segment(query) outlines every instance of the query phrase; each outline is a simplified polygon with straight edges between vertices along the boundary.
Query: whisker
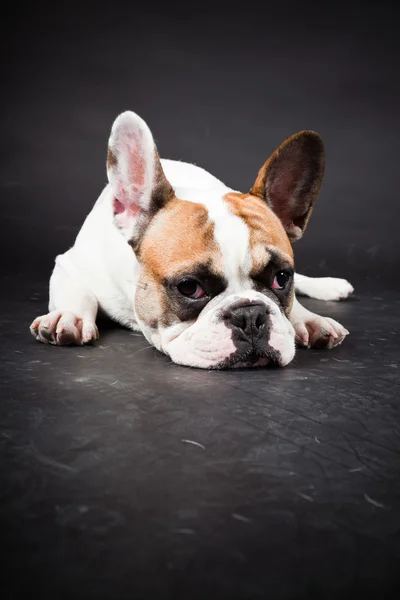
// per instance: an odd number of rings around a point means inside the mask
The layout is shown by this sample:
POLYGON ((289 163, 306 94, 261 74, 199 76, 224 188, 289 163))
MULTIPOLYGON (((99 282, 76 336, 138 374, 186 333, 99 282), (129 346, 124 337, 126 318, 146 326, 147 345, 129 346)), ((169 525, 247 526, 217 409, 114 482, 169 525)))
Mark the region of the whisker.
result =
POLYGON ((132 356, 142 351, 147 350, 153 348, 153 346, 152 345, 148 345, 132 353, 132 356))
POLYGON ((136 282, 133 280, 126 279, 124 280, 132 284, 137 287, 139 287, 144 290, 148 288, 147 284, 141 284, 138 282, 136 282))

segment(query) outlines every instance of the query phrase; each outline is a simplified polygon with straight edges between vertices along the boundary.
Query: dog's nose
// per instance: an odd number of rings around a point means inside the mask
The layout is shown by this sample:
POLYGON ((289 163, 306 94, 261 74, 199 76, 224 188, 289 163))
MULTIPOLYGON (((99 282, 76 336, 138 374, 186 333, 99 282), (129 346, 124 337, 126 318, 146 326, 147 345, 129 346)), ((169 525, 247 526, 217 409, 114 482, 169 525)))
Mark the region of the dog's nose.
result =
POLYGON ((268 308, 265 304, 259 303, 250 304, 233 307, 224 314, 225 321, 232 329, 241 334, 240 337, 245 338, 249 341, 253 341, 264 335, 268 316, 268 308))

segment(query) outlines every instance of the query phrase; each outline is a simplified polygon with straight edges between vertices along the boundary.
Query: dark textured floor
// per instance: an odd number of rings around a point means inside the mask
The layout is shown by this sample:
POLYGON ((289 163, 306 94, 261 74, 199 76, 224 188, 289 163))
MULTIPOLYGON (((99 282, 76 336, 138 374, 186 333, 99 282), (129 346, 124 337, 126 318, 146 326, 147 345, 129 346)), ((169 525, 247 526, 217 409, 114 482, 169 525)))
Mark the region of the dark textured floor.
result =
POLYGON ((179 367, 147 345, 142 335, 104 324, 100 341, 94 347, 56 348, 39 344, 27 332, 31 319, 45 310, 47 298, 46 282, 27 281, 22 277, 5 277, 0 285, 8 294, 1 306, 1 534, 7 598, 16 598, 20 592, 41 598, 201 598, 284 598, 395 597, 399 587, 400 543, 400 491, 399 344, 400 298, 395 292, 363 293, 348 302, 327 304, 305 299, 305 304, 338 319, 352 331, 342 347, 332 351, 299 351, 293 363, 285 369, 210 372, 179 367))

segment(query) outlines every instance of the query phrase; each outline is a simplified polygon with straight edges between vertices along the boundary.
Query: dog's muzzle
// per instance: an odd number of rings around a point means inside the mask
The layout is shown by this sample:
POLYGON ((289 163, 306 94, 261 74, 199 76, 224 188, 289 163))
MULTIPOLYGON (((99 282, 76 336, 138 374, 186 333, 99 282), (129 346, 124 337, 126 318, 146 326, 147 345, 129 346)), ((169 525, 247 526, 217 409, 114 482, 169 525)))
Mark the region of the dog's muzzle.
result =
POLYGON ((232 330, 232 339, 237 350, 217 367, 221 369, 236 367, 255 367, 279 364, 280 357, 279 352, 269 346, 268 342, 271 330, 270 307, 264 303, 255 301, 237 302, 224 310, 221 316, 226 326, 232 330))

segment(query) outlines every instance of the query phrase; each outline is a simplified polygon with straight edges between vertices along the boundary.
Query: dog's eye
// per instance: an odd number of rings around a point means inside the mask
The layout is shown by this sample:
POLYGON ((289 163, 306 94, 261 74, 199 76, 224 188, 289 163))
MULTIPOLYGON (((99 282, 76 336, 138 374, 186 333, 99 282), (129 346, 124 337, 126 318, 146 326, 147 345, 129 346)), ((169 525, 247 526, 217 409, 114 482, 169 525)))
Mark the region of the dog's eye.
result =
POLYGON ((290 272, 283 270, 276 273, 273 283, 272 288, 277 290, 281 290, 285 288, 290 280, 291 276, 290 272))
POLYGON ((200 299, 206 295, 204 290, 196 280, 192 279, 187 279, 180 282, 177 286, 178 290, 183 296, 194 299, 200 299))

